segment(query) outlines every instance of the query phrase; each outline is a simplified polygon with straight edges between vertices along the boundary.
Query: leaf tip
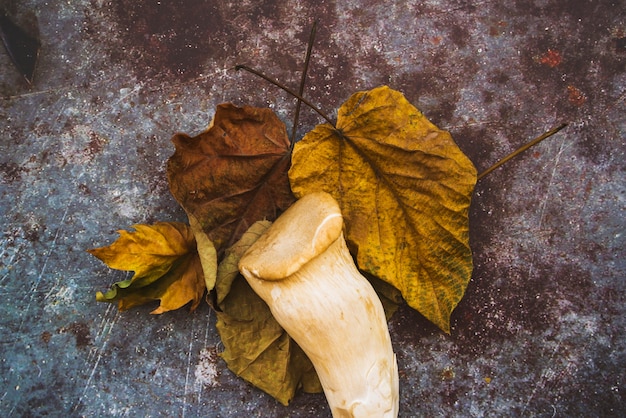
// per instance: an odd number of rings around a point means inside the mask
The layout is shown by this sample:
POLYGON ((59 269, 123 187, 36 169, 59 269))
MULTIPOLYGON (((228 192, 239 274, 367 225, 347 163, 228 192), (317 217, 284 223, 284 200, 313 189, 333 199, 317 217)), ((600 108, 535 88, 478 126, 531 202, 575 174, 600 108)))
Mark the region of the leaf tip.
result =
POLYGON ((158 307, 149 313, 152 315, 159 315, 168 311, 170 310, 165 308, 161 306, 158 307))

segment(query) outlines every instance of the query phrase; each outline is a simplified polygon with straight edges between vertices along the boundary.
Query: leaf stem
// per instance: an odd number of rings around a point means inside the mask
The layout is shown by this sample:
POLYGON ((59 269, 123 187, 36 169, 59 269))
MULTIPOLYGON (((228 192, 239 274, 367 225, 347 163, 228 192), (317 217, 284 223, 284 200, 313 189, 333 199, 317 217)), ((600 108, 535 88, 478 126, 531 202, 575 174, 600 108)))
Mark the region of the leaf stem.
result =
POLYGON ((517 156, 532 147, 536 145, 545 139, 555 134, 567 126, 567 123, 564 123, 556 127, 534 139, 528 143, 506 156, 478 175, 477 180, 481 179, 513 158, 517 156))
MULTIPOLYGON (((305 85, 313 47, 316 33, 317 24, 317 20, 314 22, 310 33, 307 50, 305 58, 304 67, 302 73, 300 85, 298 93, 302 98, 304 91, 305 85)), ((297 101, 294 118, 291 137, 291 145, 293 146, 295 140, 300 113, 302 101, 298 98, 297 101)))
POLYGON ((299 100, 303 103, 308 106, 324 119, 335 128, 334 122, 325 114, 318 108, 309 101, 276 80, 272 79, 264 74, 248 66, 243 64, 235 65, 235 70, 244 70, 249 72, 263 79, 277 87, 299 100))

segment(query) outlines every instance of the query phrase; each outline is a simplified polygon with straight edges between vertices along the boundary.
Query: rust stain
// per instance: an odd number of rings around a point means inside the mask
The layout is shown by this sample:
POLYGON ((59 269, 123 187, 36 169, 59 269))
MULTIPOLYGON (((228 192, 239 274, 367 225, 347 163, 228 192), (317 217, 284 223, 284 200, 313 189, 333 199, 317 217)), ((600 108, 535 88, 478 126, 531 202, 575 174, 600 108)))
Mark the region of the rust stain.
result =
POLYGON ((75 337, 76 341, 76 348, 83 348, 87 346, 92 344, 91 338, 90 331, 88 324, 83 322, 74 322, 68 326, 58 329, 58 333, 71 333, 75 337))
POLYGON ((104 148, 108 141, 104 138, 100 137, 95 131, 89 131, 90 141, 85 148, 83 152, 90 161, 98 154, 102 152, 104 148))
POLYGON ((503 21, 499 21, 489 27, 489 32, 490 36, 495 37, 502 35, 504 33, 505 29, 508 25, 507 22, 503 21))
POLYGON ((51 335, 53 335, 48 331, 43 331, 40 336, 42 342, 46 344, 48 344, 51 339, 51 335))
POLYGON ((551 68, 558 66, 562 61, 562 57, 559 51, 549 48, 539 59, 539 63, 549 66, 551 68))
POLYGON ((440 36, 435 36, 431 38, 430 41, 433 45, 438 45, 442 42, 443 38, 440 36))
POLYGON ((613 48, 615 52, 621 54, 626 53, 626 29, 621 27, 611 28, 611 33, 613 48))
POLYGON ((567 86, 568 94, 568 98, 569 102, 575 106, 579 107, 583 105, 587 100, 587 96, 580 90, 577 87, 570 85, 567 86))
POLYGON ((449 381, 453 380, 455 376, 455 372, 453 368, 450 366, 446 366, 441 372, 440 376, 442 381, 449 381))

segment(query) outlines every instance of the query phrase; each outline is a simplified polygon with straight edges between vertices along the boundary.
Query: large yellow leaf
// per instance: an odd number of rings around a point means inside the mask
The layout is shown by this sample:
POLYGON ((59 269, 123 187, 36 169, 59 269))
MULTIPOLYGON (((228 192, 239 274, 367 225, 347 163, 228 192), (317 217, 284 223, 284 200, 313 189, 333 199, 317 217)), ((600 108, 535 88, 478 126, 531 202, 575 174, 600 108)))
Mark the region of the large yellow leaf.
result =
POLYGON ((117 302, 121 311, 150 301, 161 300, 160 306, 152 312, 156 314, 179 308, 190 302, 193 311, 198 305, 206 288, 202 265, 210 276, 212 263, 212 277, 216 277, 217 261, 215 250, 211 251, 209 240, 202 262, 196 250, 196 243, 193 233, 187 225, 177 222, 159 222, 153 225, 134 225, 135 232, 119 231, 120 237, 110 246, 87 250, 93 255, 99 258, 111 268, 128 271, 134 271, 134 275, 130 279, 118 282, 112 285, 110 290, 105 293, 97 292, 96 300, 107 302, 117 302))
POLYGON ((319 125, 295 145, 289 176, 293 192, 298 198, 310 192, 323 190, 333 195, 340 204, 346 225, 346 237, 359 268, 397 287, 407 302, 443 330, 449 332, 450 314, 462 297, 471 275, 472 259, 469 243, 468 211, 476 177, 475 167, 453 141, 449 133, 436 127, 398 92, 384 86, 365 92, 356 93, 339 109, 336 127, 326 124, 319 125))

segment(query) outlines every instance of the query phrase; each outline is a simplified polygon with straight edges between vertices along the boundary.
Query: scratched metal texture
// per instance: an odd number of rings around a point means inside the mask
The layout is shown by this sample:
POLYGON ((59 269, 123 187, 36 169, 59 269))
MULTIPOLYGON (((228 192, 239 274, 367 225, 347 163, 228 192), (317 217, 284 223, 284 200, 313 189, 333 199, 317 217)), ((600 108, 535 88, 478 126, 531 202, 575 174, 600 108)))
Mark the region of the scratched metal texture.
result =
MULTIPOLYGON (((299 394, 287 408, 231 374, 217 355, 222 349, 215 328, 215 316, 206 304, 190 315, 187 309, 151 317, 152 305, 121 313, 113 306, 95 302, 94 293, 127 276, 108 269, 84 250, 113 242, 117 229, 159 220, 185 221, 185 215, 169 194, 163 166, 174 150, 169 140, 176 131, 196 134, 206 127, 218 102, 272 107, 290 128, 295 101, 267 83, 231 68, 238 63, 250 64, 296 88, 312 20, 320 19, 306 96, 330 114, 353 92, 385 84, 401 91, 437 125, 449 130, 480 171, 547 129, 568 121, 568 128, 479 182, 472 202, 471 221, 475 271, 465 297, 453 315, 451 336, 443 334, 405 306, 390 320, 391 332, 400 367, 401 416, 481 417, 485 416, 584 417, 623 416, 625 400, 626 340, 625 168, 626 10, 622 1, 519 0, 515 1, 230 1, 79 0, 70 2, 28 0, 6 3, 7 13, 17 22, 31 28, 36 21, 42 46, 33 86, 26 84, 2 51, 0 61, 0 416, 313 417, 330 415, 323 396, 299 394)), ((298 130, 300 136, 320 121, 305 109, 298 130)))

